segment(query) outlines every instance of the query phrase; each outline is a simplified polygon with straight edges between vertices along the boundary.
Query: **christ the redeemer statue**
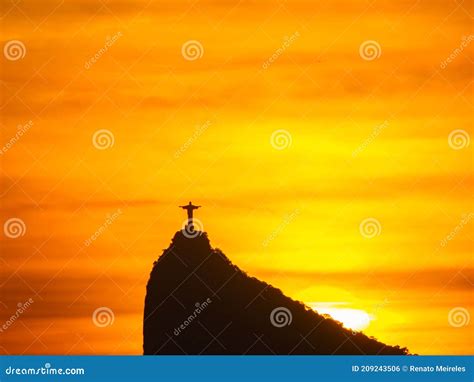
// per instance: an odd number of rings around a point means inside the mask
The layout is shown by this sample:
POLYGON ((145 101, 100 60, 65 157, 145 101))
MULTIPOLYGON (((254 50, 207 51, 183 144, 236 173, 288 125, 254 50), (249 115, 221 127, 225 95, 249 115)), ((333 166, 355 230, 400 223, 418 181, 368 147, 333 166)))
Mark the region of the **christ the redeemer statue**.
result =
POLYGON ((192 202, 189 202, 189 204, 182 206, 178 206, 181 208, 187 210, 188 222, 188 226, 193 227, 193 211, 196 209, 200 208, 202 206, 197 206, 192 204, 192 202))

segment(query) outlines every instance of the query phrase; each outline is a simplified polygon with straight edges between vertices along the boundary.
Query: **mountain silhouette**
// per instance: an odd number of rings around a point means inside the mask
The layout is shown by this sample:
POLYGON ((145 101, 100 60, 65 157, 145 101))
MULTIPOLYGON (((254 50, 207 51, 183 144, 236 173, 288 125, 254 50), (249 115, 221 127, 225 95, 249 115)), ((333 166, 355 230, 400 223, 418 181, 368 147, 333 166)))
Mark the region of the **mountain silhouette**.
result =
POLYGON ((175 234, 171 244, 154 263, 147 286, 144 314, 144 354, 230 354, 276 354, 280 355, 295 354, 360 354, 401 355, 409 353, 406 348, 386 345, 361 333, 345 329, 342 324, 326 316, 320 315, 300 302, 294 301, 272 286, 246 274, 236 266, 218 249, 212 249, 206 233, 198 231, 180 231, 175 234))

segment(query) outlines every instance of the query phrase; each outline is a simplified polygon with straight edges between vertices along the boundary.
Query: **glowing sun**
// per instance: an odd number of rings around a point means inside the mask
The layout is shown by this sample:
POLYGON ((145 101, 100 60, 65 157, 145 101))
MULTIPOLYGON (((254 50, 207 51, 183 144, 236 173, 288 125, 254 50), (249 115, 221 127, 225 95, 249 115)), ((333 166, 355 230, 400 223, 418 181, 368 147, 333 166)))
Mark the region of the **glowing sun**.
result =
POLYGON ((338 307, 346 305, 343 303, 326 303, 311 302, 306 304, 320 314, 325 314, 329 315, 334 319, 342 323, 344 327, 354 330, 359 331, 367 328, 372 320, 374 319, 370 314, 363 310, 343 307, 338 307))

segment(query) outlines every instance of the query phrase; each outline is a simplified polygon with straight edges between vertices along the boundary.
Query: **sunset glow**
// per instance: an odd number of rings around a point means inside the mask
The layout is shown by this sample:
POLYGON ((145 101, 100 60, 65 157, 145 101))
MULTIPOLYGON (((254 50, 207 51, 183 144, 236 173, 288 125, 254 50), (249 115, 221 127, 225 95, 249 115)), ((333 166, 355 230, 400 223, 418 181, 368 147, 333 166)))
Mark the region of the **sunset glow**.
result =
POLYGON ((472 21, 467 2, 433 1, 381 1, 337 0, 329 2, 303 1, 158 1, 26 0, 2 3, 2 50, 9 40, 20 40, 20 56, 1 56, 1 225, 1 322, 7 322, 30 297, 33 301, 1 334, 0 354, 141 354, 143 308, 146 282, 153 263, 187 219, 180 206, 191 200, 202 207, 195 214, 214 247, 220 248, 242 270, 281 289, 285 294, 341 321, 345 326, 419 354, 472 354, 473 275, 472 144, 472 21), (113 324, 99 328, 92 319, 95 310, 107 306, 114 314, 113 324), (465 324, 452 324, 459 311, 465 324))
POLYGON ((312 303, 307 304, 320 314, 326 314, 338 321, 342 323, 345 328, 351 329, 355 331, 360 331, 366 329, 374 318, 370 316, 367 312, 359 309, 348 308, 344 307, 337 307, 338 304, 312 303))

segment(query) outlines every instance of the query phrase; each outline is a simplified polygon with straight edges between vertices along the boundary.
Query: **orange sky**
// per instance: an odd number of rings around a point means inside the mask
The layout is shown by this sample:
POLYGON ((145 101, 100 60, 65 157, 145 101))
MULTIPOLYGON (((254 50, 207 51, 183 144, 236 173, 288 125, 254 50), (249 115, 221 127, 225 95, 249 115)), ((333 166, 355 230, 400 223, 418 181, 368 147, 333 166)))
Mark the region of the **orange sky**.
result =
POLYGON ((25 225, 24 235, 16 238, 1 234, 1 283, 0 325, 16 312, 18 302, 35 301, 0 337, 0 353, 141 354, 141 322, 146 281, 153 262, 183 223, 184 213, 175 206, 191 200, 205 206, 197 214, 213 243, 250 274, 281 288, 287 294, 308 303, 326 303, 365 311, 373 318, 365 332, 391 344, 400 344, 419 354, 472 354, 472 322, 457 328, 449 322, 450 312, 472 313, 472 145, 466 145, 472 131, 473 2, 443 1, 190 1, 3 1, 1 47, 16 39, 24 45, 24 58, 1 50, 1 224, 18 217, 25 225), (103 305, 112 309, 116 318, 111 326, 100 328, 91 323, 92 312, 103 305), (107 128, 114 145, 101 151, 92 143, 95 132, 107 128), (359 224, 369 217, 377 220, 380 234, 372 238, 362 236, 359 224), (202 48, 198 56, 183 56, 183 44, 196 40, 202 48), (279 147, 271 135, 282 128, 290 145, 279 147), (366 41, 375 41, 376 53, 359 50, 366 41), (106 227, 89 246, 84 243, 101 227, 106 227))

